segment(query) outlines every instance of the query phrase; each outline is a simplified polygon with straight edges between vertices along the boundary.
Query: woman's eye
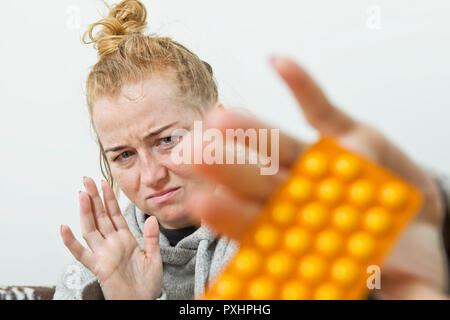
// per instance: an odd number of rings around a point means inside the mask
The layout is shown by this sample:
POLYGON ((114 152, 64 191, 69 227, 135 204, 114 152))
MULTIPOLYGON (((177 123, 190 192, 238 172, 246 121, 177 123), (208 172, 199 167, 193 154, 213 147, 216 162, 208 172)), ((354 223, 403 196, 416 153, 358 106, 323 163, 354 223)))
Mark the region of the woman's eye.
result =
POLYGON ((133 153, 130 151, 126 151, 122 153, 114 159, 114 161, 118 161, 125 160, 131 156, 132 156, 133 153))
POLYGON ((166 146, 171 146, 175 144, 179 141, 179 137, 177 136, 171 136, 169 137, 165 137, 160 139, 160 141, 161 145, 166 146))

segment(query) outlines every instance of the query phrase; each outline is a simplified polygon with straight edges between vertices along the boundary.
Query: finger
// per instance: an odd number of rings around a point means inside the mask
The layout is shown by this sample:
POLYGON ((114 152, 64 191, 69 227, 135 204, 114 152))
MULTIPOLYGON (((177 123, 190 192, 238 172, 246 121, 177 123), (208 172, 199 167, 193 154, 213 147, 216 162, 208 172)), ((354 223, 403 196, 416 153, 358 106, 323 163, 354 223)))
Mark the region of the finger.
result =
POLYGON ((408 277, 393 277, 390 275, 382 275, 382 282, 383 284, 380 290, 378 290, 377 295, 380 299, 387 300, 449 300, 450 296, 445 291, 438 287, 434 286, 427 282, 420 279, 408 277))
POLYGON ((117 200, 112 187, 105 181, 101 182, 103 192, 104 202, 107 213, 111 219, 116 230, 124 229, 129 230, 128 226, 125 219, 121 213, 120 207, 117 200))
POLYGON ((208 225, 218 232, 233 239, 239 240, 244 233, 259 214, 261 206, 256 203, 239 199, 223 189, 222 192, 213 194, 205 192, 199 192, 191 195, 187 201, 187 206, 195 219, 203 221, 208 225))
POLYGON ((391 252, 383 265, 383 275, 398 278, 404 277, 420 279, 437 288, 444 290, 447 276, 446 271, 446 263, 444 254, 440 249, 442 245, 442 236, 439 228, 429 223, 421 222, 417 219, 405 229, 391 250, 391 252))
MULTIPOLYGON (((291 167, 298 157, 301 152, 305 147, 307 143, 280 132, 278 139, 272 139, 271 134, 277 129, 268 125, 251 116, 242 114, 228 110, 215 108, 206 114, 205 119, 205 125, 210 128, 218 128, 225 136, 227 129, 231 129, 236 130, 240 129, 244 131, 250 130, 254 130, 258 142, 256 148, 249 147, 269 157, 278 156, 280 166, 287 167, 291 167), (278 155, 272 153, 274 151, 279 151, 278 155), (276 142, 277 146, 274 145, 276 142)), ((247 143, 250 139, 246 139, 247 143)))
POLYGON ((80 191, 79 195, 80 205, 80 221, 83 239, 84 239, 92 251, 99 247, 104 239, 98 230, 96 226, 94 217, 91 206, 91 202, 89 198, 89 194, 85 192, 80 191))
POLYGON ((87 268, 92 271, 95 266, 95 259, 94 255, 81 245, 79 241, 75 238, 71 230, 68 226, 61 225, 60 232, 64 245, 67 247, 76 260, 83 264, 87 268))
POLYGON ((332 105, 327 98, 321 89, 307 73, 298 65, 292 60, 288 58, 277 57, 273 57, 271 61, 274 68, 284 80, 290 88, 296 99, 300 105, 306 118, 310 124, 318 130, 321 134, 326 135, 337 136, 345 133, 352 129, 356 122, 342 111, 332 105))
POLYGON ((147 257, 152 257, 156 253, 160 253, 159 244, 159 226, 156 217, 151 216, 146 219, 144 226, 143 240, 144 250, 147 257))
POLYGON ((213 164, 209 165, 204 163, 195 166, 195 170, 201 175, 208 179, 227 187, 234 194, 242 198, 261 202, 265 202, 275 191, 278 187, 288 176, 288 171, 285 169, 279 169, 278 173, 274 175, 261 175, 261 168, 256 165, 248 164, 233 164, 229 165, 225 164, 213 164))
POLYGON ((114 227, 103 205, 102 199, 99 194, 95 183, 92 179, 88 177, 84 177, 83 179, 86 190, 90 197, 91 202, 94 215, 97 226, 101 234, 105 237, 109 234, 115 231, 114 227))

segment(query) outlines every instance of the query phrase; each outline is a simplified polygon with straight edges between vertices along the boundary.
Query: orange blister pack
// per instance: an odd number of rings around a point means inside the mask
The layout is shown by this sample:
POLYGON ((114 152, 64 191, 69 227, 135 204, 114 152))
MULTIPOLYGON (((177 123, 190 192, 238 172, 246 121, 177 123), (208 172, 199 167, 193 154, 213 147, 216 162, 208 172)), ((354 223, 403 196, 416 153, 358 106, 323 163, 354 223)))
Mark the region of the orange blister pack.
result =
POLYGON ((294 300, 311 299, 360 299, 367 296, 367 268, 372 265, 380 266, 401 231, 420 208, 421 197, 418 191, 410 185, 385 169, 338 145, 330 138, 323 138, 303 153, 291 170, 290 175, 265 205, 262 212, 240 240, 240 246, 238 252, 210 287, 202 299, 243 299, 247 300, 272 299, 294 300))

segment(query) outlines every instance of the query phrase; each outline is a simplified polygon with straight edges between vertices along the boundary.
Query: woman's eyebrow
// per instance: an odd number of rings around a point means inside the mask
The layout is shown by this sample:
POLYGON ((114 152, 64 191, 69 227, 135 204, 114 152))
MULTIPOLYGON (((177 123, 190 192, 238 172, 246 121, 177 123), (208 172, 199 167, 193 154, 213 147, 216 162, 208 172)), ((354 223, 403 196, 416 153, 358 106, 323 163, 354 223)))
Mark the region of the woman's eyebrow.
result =
MULTIPOLYGON (((165 130, 177 124, 179 122, 174 122, 167 125, 165 125, 154 130, 147 134, 143 139, 144 140, 154 136, 156 136, 158 135, 165 130)), ((118 146, 106 149, 105 150, 105 154, 109 152, 114 152, 119 151, 126 148, 126 146, 118 146)))
POLYGON ((109 152, 114 152, 119 151, 125 148, 125 146, 118 146, 116 147, 110 148, 105 150, 105 154, 109 152))
POLYGON ((169 124, 156 129, 155 129, 148 134, 143 138, 143 140, 148 139, 148 138, 156 136, 163 132, 165 130, 177 124, 178 123, 177 121, 169 124))

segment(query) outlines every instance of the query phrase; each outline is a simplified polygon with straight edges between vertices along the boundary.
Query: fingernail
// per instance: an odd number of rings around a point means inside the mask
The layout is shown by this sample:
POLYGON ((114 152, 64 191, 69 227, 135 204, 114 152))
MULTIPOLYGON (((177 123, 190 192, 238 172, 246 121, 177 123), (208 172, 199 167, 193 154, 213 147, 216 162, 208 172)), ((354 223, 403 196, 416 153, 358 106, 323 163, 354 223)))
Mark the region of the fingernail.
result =
POLYGON ((270 64, 271 62, 272 66, 276 67, 282 59, 283 58, 279 55, 273 54, 272 56, 271 54, 270 60, 270 64))
POLYGON ((270 62, 272 65, 276 65, 275 64, 278 59, 278 56, 276 55, 271 55, 270 58, 270 62))
POLYGON ((272 55, 269 57, 269 61, 272 65, 273 64, 275 59, 276 59, 274 55, 272 55))

